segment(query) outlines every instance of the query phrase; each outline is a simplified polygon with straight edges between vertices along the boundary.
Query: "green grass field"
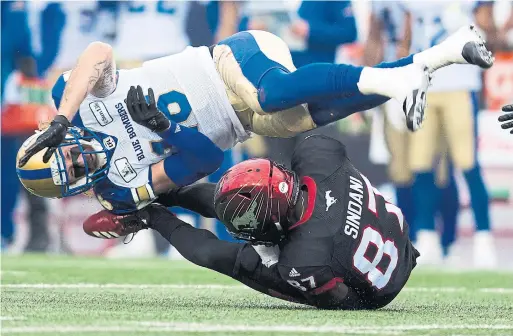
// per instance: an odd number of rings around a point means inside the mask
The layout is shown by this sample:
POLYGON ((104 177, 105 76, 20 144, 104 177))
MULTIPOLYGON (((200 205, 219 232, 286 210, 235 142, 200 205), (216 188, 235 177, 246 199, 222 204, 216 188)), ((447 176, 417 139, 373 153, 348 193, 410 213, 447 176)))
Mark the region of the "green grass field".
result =
POLYGON ((323 311, 274 299, 255 292, 222 275, 194 266, 185 261, 172 261, 160 259, 111 261, 106 259, 25 255, 25 256, 2 256, 1 305, 2 335, 203 335, 313 335, 317 334, 372 335, 513 335, 513 273, 498 273, 416 270, 405 289, 393 303, 381 310, 352 312, 338 311, 323 311))

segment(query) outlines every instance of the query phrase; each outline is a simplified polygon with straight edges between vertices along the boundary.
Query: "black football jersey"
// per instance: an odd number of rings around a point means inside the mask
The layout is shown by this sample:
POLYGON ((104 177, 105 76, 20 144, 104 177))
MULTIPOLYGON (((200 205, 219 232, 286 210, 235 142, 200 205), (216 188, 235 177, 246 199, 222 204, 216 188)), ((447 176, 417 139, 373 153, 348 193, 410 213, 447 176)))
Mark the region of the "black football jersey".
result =
POLYGON ((393 299, 405 285, 414 266, 418 253, 413 247, 408 237, 408 227, 399 208, 388 202, 352 164, 347 157, 345 147, 338 141, 323 136, 315 135, 308 137, 296 147, 292 162, 292 168, 302 180, 303 187, 308 191, 308 206, 301 221, 291 226, 287 239, 280 246, 281 252, 277 267, 280 275, 287 283, 305 295, 320 294, 334 287, 337 282, 342 282, 353 291, 360 300, 356 305, 360 308, 375 308, 385 305, 393 299))

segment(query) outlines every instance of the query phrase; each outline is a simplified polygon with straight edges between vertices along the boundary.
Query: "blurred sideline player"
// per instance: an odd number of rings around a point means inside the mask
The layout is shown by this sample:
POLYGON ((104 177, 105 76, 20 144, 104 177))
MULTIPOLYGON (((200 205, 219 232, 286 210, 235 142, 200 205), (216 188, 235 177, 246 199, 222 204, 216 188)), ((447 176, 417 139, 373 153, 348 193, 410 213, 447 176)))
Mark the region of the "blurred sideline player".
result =
MULTIPOLYGON (((49 90, 39 78, 38 73, 38 58, 32 47, 33 37, 29 25, 29 3, 22 1, 6 1, 1 3, 1 91, 2 132, 1 141, 1 204, 2 212, 1 223, 2 249, 10 245, 15 237, 14 211, 19 198, 20 184, 16 177, 16 153, 20 145, 31 131, 34 125, 36 116, 41 116, 46 112, 51 119, 51 111, 45 98, 49 97, 49 90)), ((26 213, 28 217, 29 231, 29 239, 25 249, 29 251, 45 251, 50 243, 47 228, 47 201, 23 190, 27 196, 28 206, 26 213)))
MULTIPOLYGON (((395 187, 397 204, 402 210, 410 225, 410 238, 414 241, 416 237, 416 229, 414 225, 415 211, 413 201, 412 184, 414 179, 414 175, 410 167, 408 159, 409 153, 409 133, 403 125, 404 124, 400 105, 390 101, 381 106, 382 114, 373 114, 373 132, 384 132, 385 140, 389 155, 388 174, 395 187)), ((373 2, 370 23, 369 35, 364 52, 365 64, 372 65, 384 61, 391 61, 403 57, 408 54, 408 42, 410 37, 405 35, 410 31, 405 29, 407 19, 399 1, 387 1, 385 2, 373 2)), ((452 169, 441 148, 438 155, 442 157, 438 166, 437 185, 441 186, 439 201, 437 208, 443 221, 442 240, 445 254, 455 238, 455 232, 459 207, 458 193, 452 169)), ((381 137, 378 135, 373 133, 373 137, 381 137)))
POLYGON ((41 31, 41 36, 46 36, 44 40, 41 40, 42 47, 52 46, 52 50, 46 55, 43 61, 45 67, 49 67, 48 80, 51 84, 55 83, 60 75, 74 66, 81 53, 91 42, 102 39, 97 30, 97 1, 47 1, 43 2, 36 1, 29 3, 34 16, 41 16, 41 21, 35 20, 46 29, 50 28, 52 31, 61 30, 54 35, 41 31), (51 63, 48 58, 55 58, 51 63), (45 12, 50 12, 47 17, 45 12), (55 51, 57 55, 52 55, 55 51))
POLYGON ((116 52, 115 56, 119 63, 120 68, 129 69, 140 66, 144 61, 178 53, 182 51, 190 44, 186 29, 186 23, 191 5, 190 1, 100 1, 100 12, 109 13, 114 23, 113 32, 113 46, 116 52), (133 45, 136 40, 138 45, 133 45))
POLYGON ((370 181, 353 166, 347 155, 345 146, 333 139, 320 135, 312 135, 297 143, 292 160, 292 171, 268 159, 253 159, 237 164, 225 173, 217 184, 199 184, 182 188, 164 195, 157 200, 169 206, 178 205, 192 209, 206 216, 219 218, 235 238, 247 241, 243 244, 221 241, 208 231, 194 228, 178 219, 162 206, 155 204, 127 217, 118 217, 102 211, 88 218, 84 224, 84 232, 96 237, 95 232, 114 232, 121 236, 149 228, 155 229, 182 253, 191 262, 229 276, 260 292, 280 299, 326 309, 377 309, 388 305, 402 290, 416 264, 418 254, 408 238, 409 228, 399 208, 387 202, 370 181))
MULTIPOLYGON (((416 176, 413 188, 415 215, 415 226, 418 230, 417 242, 416 246, 423 255, 418 262, 436 264, 441 261, 442 255, 439 236, 435 230, 435 214, 437 206, 437 192, 434 179, 433 168, 440 143, 436 140, 446 138, 450 156, 456 168, 462 171, 469 190, 476 227, 474 238, 474 265, 478 267, 494 267, 497 261, 493 239, 490 229, 489 199, 477 159, 476 141, 477 137, 477 115, 479 107, 478 95, 482 87, 481 70, 463 65, 457 65, 435 74, 432 80, 432 86, 428 95, 429 105, 429 117, 421 130, 410 137, 410 165, 416 176)), ((475 21, 493 41, 494 28, 492 10, 493 3, 469 1, 452 1, 443 6, 435 2, 402 2, 403 7, 409 15, 411 24, 411 53, 434 45, 457 29, 460 25, 475 21)))

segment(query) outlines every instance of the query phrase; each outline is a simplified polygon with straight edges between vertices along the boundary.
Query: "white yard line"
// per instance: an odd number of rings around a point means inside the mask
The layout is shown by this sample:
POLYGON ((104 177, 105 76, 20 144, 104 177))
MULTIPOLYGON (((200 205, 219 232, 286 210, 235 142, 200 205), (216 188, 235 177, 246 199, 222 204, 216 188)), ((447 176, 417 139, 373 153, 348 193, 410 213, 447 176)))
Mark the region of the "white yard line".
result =
POLYGON ((479 290, 480 292, 498 294, 513 294, 513 288, 480 288, 479 290))
POLYGON ((7 270, 3 270, 1 271, 0 272, 0 277, 5 275, 16 276, 24 276, 28 275, 28 273, 27 271, 23 271, 7 270))
POLYGON ((468 289, 464 287, 407 287, 403 288, 403 291, 410 292, 460 292, 467 291, 468 289))
POLYGON ((14 321, 25 320, 26 318, 22 316, 0 316, 0 321, 14 321))
POLYGON ((104 284, 92 283, 59 284, 38 283, 34 284, 26 284, 23 283, 19 284, 1 284, 0 288, 25 289, 215 289, 250 289, 243 285, 230 285, 208 284, 200 284, 196 285, 192 284, 122 284, 108 283, 104 284))
MULTIPOLYGON (((103 284, 97 283, 76 283, 72 284, 58 283, 19 283, 17 284, 1 284, 0 288, 13 289, 172 289, 189 289, 222 290, 245 290, 250 288, 243 285, 231 285, 209 284, 129 284, 107 283, 103 284)), ((507 293, 513 293, 513 288, 488 288, 470 289, 463 287, 407 287, 402 290, 408 292, 425 292, 429 293, 434 292, 457 292, 472 291, 476 290, 481 292, 502 294, 507 293)))
POLYGON ((109 332, 114 333, 118 332, 122 333, 133 332, 192 332, 196 333, 227 332, 257 332, 268 333, 272 332, 295 333, 354 333, 377 334, 397 334, 406 331, 443 330, 513 330, 513 325, 400 325, 378 326, 305 326, 290 325, 260 326, 238 325, 223 325, 192 323, 150 322, 138 322, 133 325, 127 324, 122 325, 88 326, 71 325, 67 326, 52 325, 25 327, 6 327, 2 328, 3 334, 44 333, 88 333, 109 332))

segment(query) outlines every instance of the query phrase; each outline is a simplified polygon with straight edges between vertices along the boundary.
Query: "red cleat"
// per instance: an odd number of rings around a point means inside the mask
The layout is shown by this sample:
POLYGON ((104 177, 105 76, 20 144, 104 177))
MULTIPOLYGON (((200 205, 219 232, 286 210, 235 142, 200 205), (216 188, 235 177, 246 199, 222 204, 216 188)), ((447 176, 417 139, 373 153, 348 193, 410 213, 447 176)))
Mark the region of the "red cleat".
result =
POLYGON ((149 228, 145 219, 142 219, 136 215, 115 215, 106 210, 101 211, 92 215, 85 220, 83 224, 83 228, 84 232, 93 237, 108 239, 113 239, 137 232, 140 230, 149 228))

